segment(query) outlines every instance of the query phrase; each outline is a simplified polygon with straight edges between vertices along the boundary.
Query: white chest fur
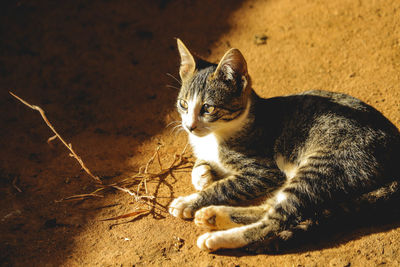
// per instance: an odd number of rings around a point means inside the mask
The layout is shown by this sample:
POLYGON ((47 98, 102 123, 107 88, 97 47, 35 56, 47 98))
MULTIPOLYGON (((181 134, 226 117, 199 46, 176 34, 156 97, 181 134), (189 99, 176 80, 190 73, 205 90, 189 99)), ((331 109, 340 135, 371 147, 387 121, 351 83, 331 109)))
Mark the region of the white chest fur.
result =
POLYGON ((219 144, 217 139, 214 134, 210 134, 206 136, 202 137, 195 136, 190 134, 189 136, 190 142, 193 148, 195 155, 198 159, 204 160, 210 162, 216 163, 216 164, 220 165, 219 156, 219 150, 218 148, 219 144))
POLYGON ((228 175, 235 173, 235 170, 231 169, 227 166, 221 163, 219 149, 219 142, 217 138, 214 134, 210 134, 204 137, 198 137, 190 134, 189 139, 193 149, 195 155, 197 159, 203 160, 209 163, 211 163, 214 169, 218 174, 221 178, 228 175))

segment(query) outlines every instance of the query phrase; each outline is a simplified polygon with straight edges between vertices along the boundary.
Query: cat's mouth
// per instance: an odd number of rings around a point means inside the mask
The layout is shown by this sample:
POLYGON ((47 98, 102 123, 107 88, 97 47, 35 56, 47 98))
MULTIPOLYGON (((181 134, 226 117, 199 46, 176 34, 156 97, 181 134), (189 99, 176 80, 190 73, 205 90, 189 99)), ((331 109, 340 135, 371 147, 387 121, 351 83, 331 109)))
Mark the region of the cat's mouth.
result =
POLYGON ((191 132, 190 134, 194 135, 198 137, 203 137, 209 134, 209 132, 191 132))
POLYGON ((188 134, 189 134, 199 137, 203 137, 209 134, 210 132, 209 130, 197 128, 192 130, 190 130, 186 127, 184 127, 184 128, 188 134))

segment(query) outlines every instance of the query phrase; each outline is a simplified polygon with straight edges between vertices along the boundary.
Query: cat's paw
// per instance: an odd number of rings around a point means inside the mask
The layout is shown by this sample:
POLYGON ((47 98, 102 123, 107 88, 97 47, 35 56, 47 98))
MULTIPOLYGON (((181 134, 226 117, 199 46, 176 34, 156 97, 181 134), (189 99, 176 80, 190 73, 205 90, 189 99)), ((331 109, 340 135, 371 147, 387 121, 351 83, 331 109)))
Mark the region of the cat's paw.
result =
POLYGON ((213 176, 211 172, 211 167, 208 165, 204 164, 193 168, 191 176, 192 178, 192 183, 196 190, 200 191, 211 184, 213 181, 213 176))
POLYGON ((200 236, 197 240, 197 245, 201 250, 210 251, 210 252, 218 249, 218 248, 215 244, 215 237, 213 237, 213 233, 209 233, 209 232, 200 236))
POLYGON ((201 209, 196 212, 194 221, 197 226, 209 229, 228 229, 240 226, 242 225, 232 222, 230 214, 230 208, 225 206, 209 206, 201 209))
POLYGON ((182 197, 179 197, 173 200, 169 207, 169 213, 175 217, 187 219, 189 218, 193 218, 194 210, 192 204, 200 197, 198 193, 195 193, 190 195, 182 197))
POLYGON ((238 233, 232 229, 224 231, 210 232, 204 234, 199 237, 197 241, 197 246, 201 249, 207 251, 214 251, 220 249, 228 249, 239 248, 247 245, 246 240, 238 233))

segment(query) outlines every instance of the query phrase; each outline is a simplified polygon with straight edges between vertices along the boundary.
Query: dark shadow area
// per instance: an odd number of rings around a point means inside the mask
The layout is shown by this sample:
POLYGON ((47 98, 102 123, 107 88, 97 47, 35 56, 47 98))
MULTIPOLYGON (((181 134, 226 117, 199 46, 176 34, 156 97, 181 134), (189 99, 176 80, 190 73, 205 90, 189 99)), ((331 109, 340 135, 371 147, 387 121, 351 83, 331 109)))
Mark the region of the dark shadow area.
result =
POLYGON ((179 61, 174 37, 179 37, 194 50, 205 56, 210 55, 209 47, 223 33, 229 31, 228 16, 240 7, 242 1, 225 0, 221 1, 160 0, 156 1, 40 1, 7 1, 0 3, 0 127, 0 150, 2 161, 0 167, 0 266, 39 266, 45 263, 55 266, 60 266, 71 253, 75 237, 88 226, 88 222, 104 207, 113 204, 104 200, 91 200, 79 206, 71 203, 57 204, 54 200, 90 189, 93 182, 83 173, 61 145, 48 146, 45 140, 52 135, 38 114, 19 103, 9 95, 7 91, 12 91, 32 104, 42 107, 55 127, 66 140, 70 140, 91 170, 101 177, 114 177, 133 166, 126 166, 126 159, 135 155, 138 146, 162 131, 171 119, 166 117, 173 110, 177 89, 166 87, 167 84, 179 86, 166 72, 177 76, 179 61), (109 164, 109 158, 119 164, 109 164))
POLYGON ((400 225, 400 212, 387 209, 386 212, 381 211, 370 213, 355 213, 323 221, 308 232, 301 233, 286 245, 282 244, 282 253, 292 254, 329 248, 337 247, 348 242, 362 238, 364 236, 376 233, 386 232, 399 227, 400 225))

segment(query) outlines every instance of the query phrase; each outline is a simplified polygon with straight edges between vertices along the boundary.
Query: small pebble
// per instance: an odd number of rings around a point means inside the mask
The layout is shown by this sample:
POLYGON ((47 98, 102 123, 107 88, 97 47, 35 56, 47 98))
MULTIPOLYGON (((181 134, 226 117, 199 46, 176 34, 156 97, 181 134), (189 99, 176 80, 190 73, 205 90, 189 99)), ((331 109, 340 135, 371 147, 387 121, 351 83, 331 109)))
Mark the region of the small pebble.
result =
POLYGON ((262 35, 255 35, 254 39, 254 43, 257 45, 262 45, 266 44, 268 37, 264 34, 260 34, 262 35))

